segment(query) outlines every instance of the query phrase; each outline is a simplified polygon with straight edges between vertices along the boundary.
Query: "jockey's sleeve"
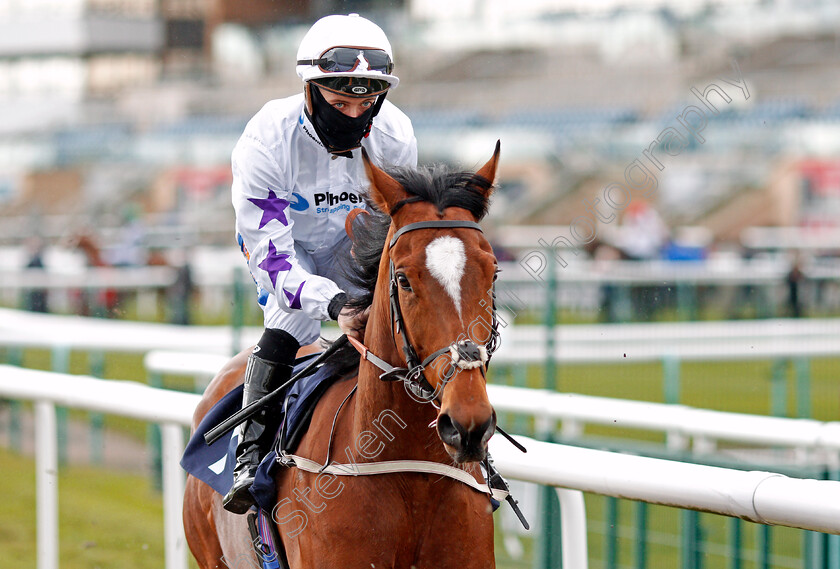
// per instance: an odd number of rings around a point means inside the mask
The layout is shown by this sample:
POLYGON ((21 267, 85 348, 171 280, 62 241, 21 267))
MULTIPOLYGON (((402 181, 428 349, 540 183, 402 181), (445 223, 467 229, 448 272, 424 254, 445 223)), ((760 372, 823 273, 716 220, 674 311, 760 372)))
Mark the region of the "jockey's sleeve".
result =
POLYGON ((418 152, 416 139, 412 133, 409 143, 404 146, 404 150, 399 158, 394 165, 413 168, 417 168, 418 156, 418 152))
POLYGON ((331 319, 328 309, 331 300, 343 291, 332 280, 310 273, 302 267, 296 257, 292 232, 293 221, 289 209, 291 195, 285 173, 272 154, 259 139, 244 134, 232 152, 232 172, 233 176, 232 199, 236 217, 236 225, 251 272, 260 288, 276 297, 280 307, 285 311, 301 310, 310 318, 323 321, 331 319))

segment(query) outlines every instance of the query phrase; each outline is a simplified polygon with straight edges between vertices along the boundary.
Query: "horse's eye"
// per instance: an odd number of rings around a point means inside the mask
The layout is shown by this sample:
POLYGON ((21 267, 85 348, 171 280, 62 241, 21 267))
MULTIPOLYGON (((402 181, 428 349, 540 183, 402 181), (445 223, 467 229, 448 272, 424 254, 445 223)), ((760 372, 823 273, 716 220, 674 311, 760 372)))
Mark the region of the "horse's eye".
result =
POLYGON ((501 269, 497 266, 495 270, 493 278, 493 282, 496 282, 501 271, 501 269))
POLYGON ((404 290, 412 292, 412 288, 410 283, 408 279, 405 274, 401 273, 397 273, 396 277, 398 285, 404 290))

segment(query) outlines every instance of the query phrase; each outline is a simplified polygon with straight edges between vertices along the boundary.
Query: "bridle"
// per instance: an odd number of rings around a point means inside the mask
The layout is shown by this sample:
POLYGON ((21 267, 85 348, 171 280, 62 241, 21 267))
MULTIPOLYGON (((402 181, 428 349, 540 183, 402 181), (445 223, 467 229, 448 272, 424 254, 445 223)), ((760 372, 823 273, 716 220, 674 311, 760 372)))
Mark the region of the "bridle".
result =
MULTIPOLYGON (((444 372, 442 386, 446 384, 461 369, 472 369, 479 368, 483 376, 490 359, 499 344, 498 322, 495 307, 495 289, 492 290, 493 303, 490 337, 485 345, 480 345, 469 339, 454 341, 421 360, 408 337, 399 300, 399 286, 393 261, 389 257, 389 281, 390 315, 395 343, 397 334, 401 337, 402 347, 406 362, 406 367, 394 367, 371 353, 360 342, 350 339, 364 358, 383 370, 380 379, 387 381, 403 381, 411 395, 415 396, 417 401, 435 404, 440 395, 426 378, 423 372, 431 363, 444 354, 450 354, 451 363, 444 372)), ((476 222, 460 220, 431 220, 412 223, 405 226, 396 231, 389 242, 388 251, 392 249, 402 235, 415 230, 437 228, 468 228, 483 232, 476 222)))
MULTIPOLYGON (((424 369, 440 356, 449 353, 451 357, 451 364, 443 375, 442 387, 461 369, 479 369, 484 377, 492 355, 499 345, 498 321, 495 308, 495 281, 491 291, 492 303, 492 320, 490 337, 485 345, 479 345, 471 340, 454 341, 447 346, 434 352, 421 361, 416 351, 408 339, 399 301, 398 284, 393 260, 389 258, 389 282, 390 314, 395 344, 397 334, 401 336, 402 346, 406 361, 406 367, 395 367, 369 351, 361 342, 349 336, 347 338, 361 354, 361 358, 367 360, 384 372, 378 377, 385 381, 403 381, 409 394, 416 397, 415 401, 432 404, 439 409, 439 394, 423 375, 424 369)), ((293 465, 300 469, 319 474, 350 475, 380 474, 398 472, 424 472, 446 476, 460 481, 499 500, 503 499, 508 502, 525 528, 530 527, 509 490, 508 484, 495 467, 488 453, 482 464, 486 470, 486 484, 481 484, 461 469, 442 463, 412 460, 365 463, 351 466, 336 464, 329 460, 336 418, 330 433, 327 459, 323 465, 305 458, 280 452, 277 460, 287 466, 293 465)), ((408 224, 395 232, 388 245, 389 253, 401 236, 410 231, 432 228, 467 228, 483 231, 476 222, 456 220, 432 220, 408 224)), ((525 453, 525 448, 497 425, 495 429, 520 450, 525 453)), ((355 386, 338 408, 336 416, 344 404, 355 391, 355 386)), ((429 426, 436 424, 437 418, 429 426)))

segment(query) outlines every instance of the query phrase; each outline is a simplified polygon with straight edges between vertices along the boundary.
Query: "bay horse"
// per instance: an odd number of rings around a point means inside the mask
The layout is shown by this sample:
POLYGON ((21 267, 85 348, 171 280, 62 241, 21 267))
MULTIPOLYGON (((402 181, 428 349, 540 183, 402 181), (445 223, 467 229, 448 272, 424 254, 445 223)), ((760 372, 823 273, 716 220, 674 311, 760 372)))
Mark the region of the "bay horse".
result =
MULTIPOLYGON (((89 316, 98 311, 102 312, 105 317, 116 317, 121 298, 117 289, 105 288, 97 291, 94 297, 90 290, 75 291, 78 301, 77 314, 84 316, 89 316)), ((82 231, 72 234, 67 241, 68 247, 79 251, 84 255, 86 266, 90 268, 106 268, 111 266, 104 257, 95 237, 89 231, 82 231)))
MULTIPOLYGON (((375 211, 347 224, 353 243, 356 283, 365 284, 366 293, 354 303, 359 310, 369 305, 369 317, 361 344, 357 376, 342 379, 329 387, 313 414, 309 428, 295 450, 296 466, 276 468, 277 506, 272 513, 291 569, 313 568, 470 569, 495 568, 492 507, 489 496, 446 474, 404 471, 365 476, 338 476, 318 468, 303 469, 307 459, 317 466, 391 464, 395 461, 422 461, 472 476, 478 484, 485 482, 479 463, 486 458, 487 443, 495 429, 496 415, 486 393, 487 332, 470 341, 477 328, 488 332, 493 310, 493 285, 498 267, 493 251, 477 224, 487 211, 499 156, 498 142, 493 156, 477 173, 451 172, 437 168, 380 170, 362 153, 375 211)), ((259 567, 244 516, 224 511, 219 493, 190 475, 187 481, 183 513, 187 542, 201 569, 224 567, 259 567)), ((213 404, 243 380, 247 350, 230 361, 208 387, 193 417, 194 429, 213 404)))

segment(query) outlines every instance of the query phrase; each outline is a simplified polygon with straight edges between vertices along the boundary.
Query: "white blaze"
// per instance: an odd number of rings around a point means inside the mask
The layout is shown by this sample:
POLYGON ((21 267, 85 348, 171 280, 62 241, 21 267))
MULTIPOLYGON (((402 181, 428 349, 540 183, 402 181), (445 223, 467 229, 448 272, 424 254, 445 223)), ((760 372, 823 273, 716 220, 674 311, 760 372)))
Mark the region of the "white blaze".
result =
POLYGON ((454 237, 448 236, 443 236, 437 238, 428 244, 426 248, 426 265, 433 277, 435 277, 452 299, 460 318, 461 314, 461 288, 460 284, 464 270, 466 258, 464 245, 462 241, 454 237))

